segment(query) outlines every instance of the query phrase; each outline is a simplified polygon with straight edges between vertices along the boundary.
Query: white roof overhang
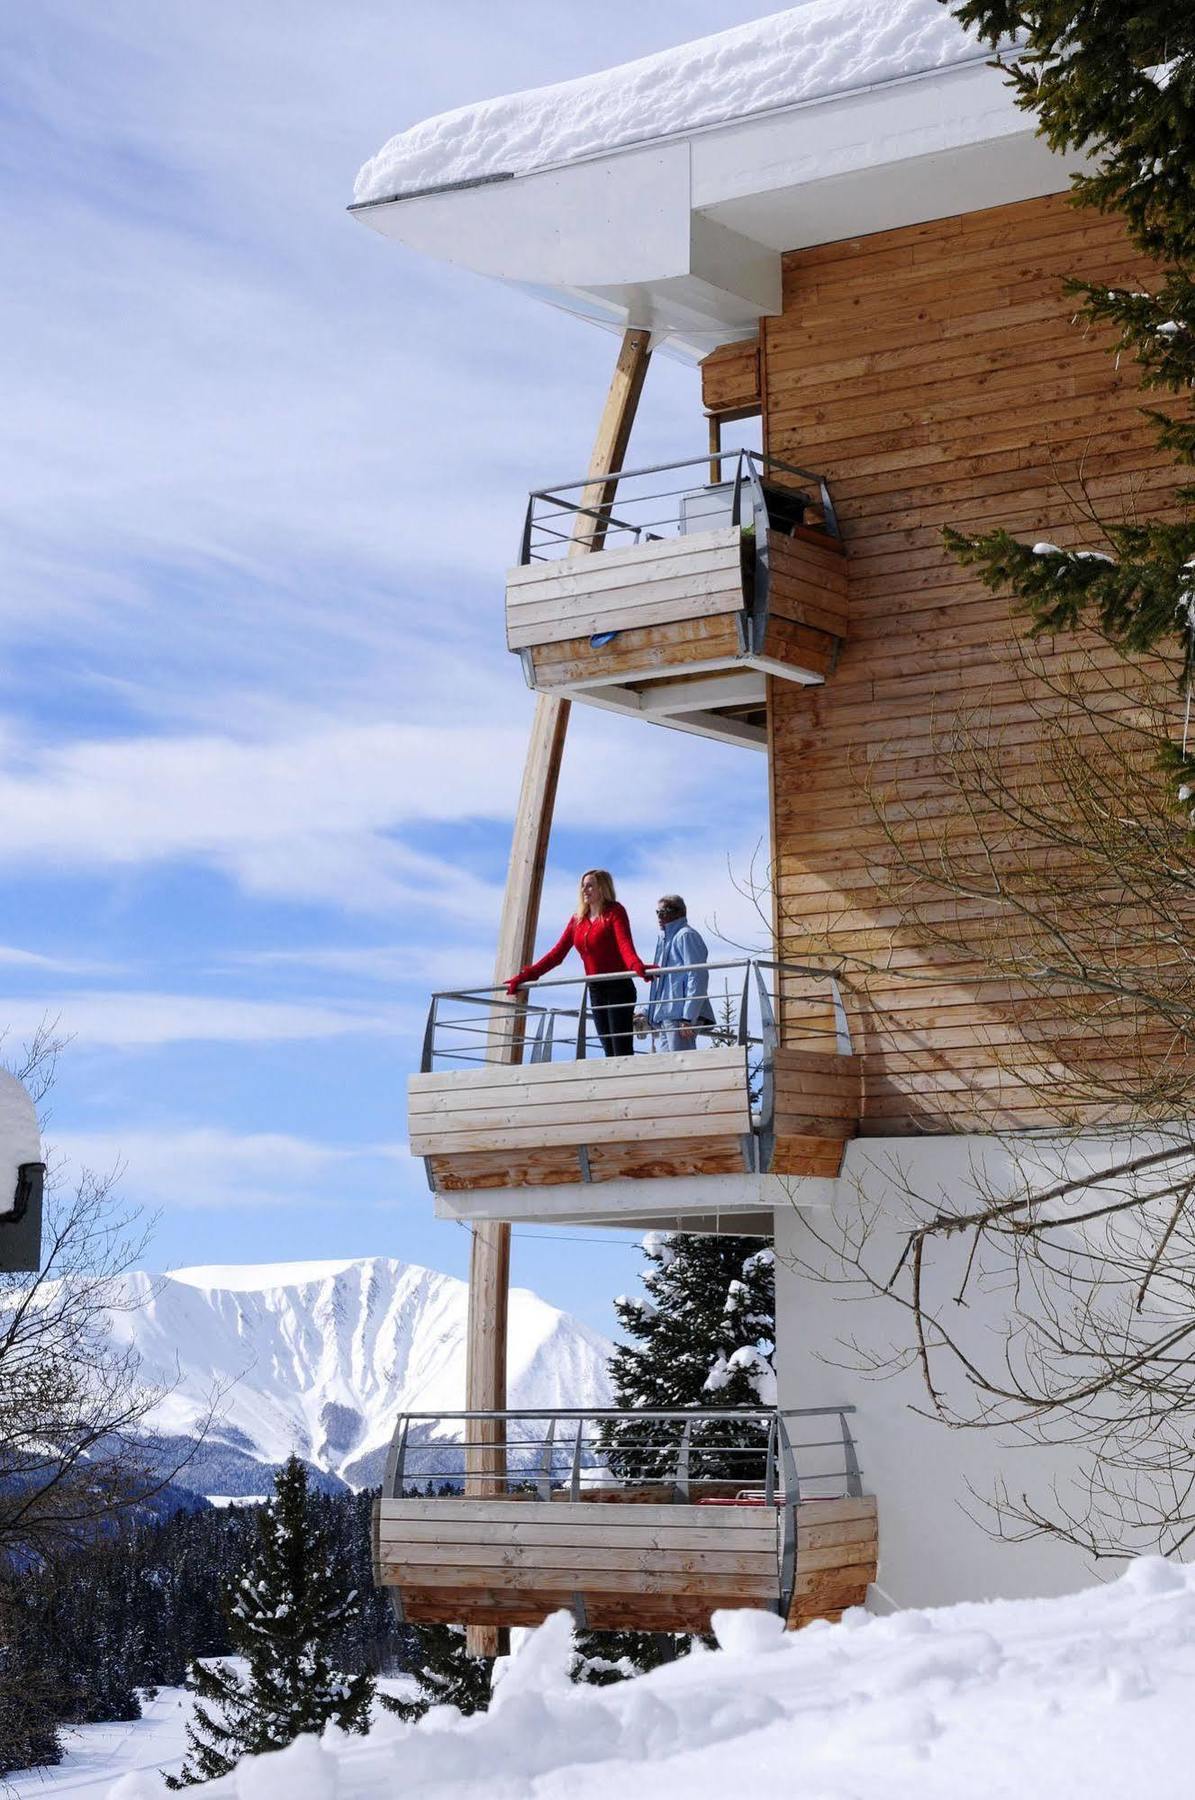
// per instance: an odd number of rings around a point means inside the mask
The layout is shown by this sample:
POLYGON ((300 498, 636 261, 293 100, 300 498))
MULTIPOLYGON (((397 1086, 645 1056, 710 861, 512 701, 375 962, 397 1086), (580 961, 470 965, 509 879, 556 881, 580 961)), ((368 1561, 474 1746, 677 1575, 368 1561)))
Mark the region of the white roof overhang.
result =
POLYGON ((1073 164, 1051 152, 1015 104, 1000 72, 978 58, 923 75, 908 76, 529 172, 365 202, 352 209, 363 222, 415 250, 501 280, 610 328, 638 327, 688 360, 757 329, 760 317, 780 312, 780 252, 1036 197, 1064 189, 1073 164))

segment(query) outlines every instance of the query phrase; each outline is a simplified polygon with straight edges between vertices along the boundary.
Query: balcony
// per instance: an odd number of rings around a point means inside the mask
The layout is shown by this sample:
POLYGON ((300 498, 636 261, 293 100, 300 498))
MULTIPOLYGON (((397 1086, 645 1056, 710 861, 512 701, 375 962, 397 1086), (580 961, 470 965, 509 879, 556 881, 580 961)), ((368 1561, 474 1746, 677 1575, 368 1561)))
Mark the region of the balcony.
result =
POLYGON ((495 988, 442 992, 431 998, 420 1071, 409 1080, 409 1132, 412 1153, 423 1157, 432 1191, 487 1190, 749 1173, 835 1176, 858 1119, 860 1078, 841 995, 834 975, 799 965, 743 959, 702 965, 716 1022, 699 1030, 694 1049, 660 1050, 662 1037, 645 1014, 637 1015, 635 1055, 605 1058, 593 1028, 591 1002, 604 981, 622 977, 552 978, 532 984, 514 1000, 495 988))
POLYGON ((846 633, 846 564, 830 494, 821 476, 745 449, 579 482, 530 495, 519 563, 507 576, 506 612, 508 647, 521 656, 528 686, 726 741, 766 747, 766 682, 770 676, 810 685, 827 679, 846 633))
POLYGON ((374 1516, 375 1580, 389 1588, 400 1620, 498 1626, 535 1625, 562 1607, 589 1629, 706 1633, 714 1610, 747 1606, 777 1612, 791 1629, 863 1603, 878 1560, 877 1507, 865 1488, 845 1408, 688 1411, 412 1414, 399 1418, 374 1516), (484 1459, 488 1472, 463 1478, 465 1460, 484 1459), (451 1490, 418 1498, 418 1488, 451 1490))

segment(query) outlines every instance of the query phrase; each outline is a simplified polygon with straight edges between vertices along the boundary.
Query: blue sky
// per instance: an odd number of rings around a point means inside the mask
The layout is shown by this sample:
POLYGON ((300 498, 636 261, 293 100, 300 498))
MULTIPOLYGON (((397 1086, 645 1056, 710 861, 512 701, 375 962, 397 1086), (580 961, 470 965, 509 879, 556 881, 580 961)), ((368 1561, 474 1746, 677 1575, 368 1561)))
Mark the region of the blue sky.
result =
MULTIPOLYGON (((583 73, 776 10, 738 0, 610 0, 604 5, 405 0, 40 3, 0 13, 0 184, 6 228, 0 303, 8 365, 0 459, 0 981, 10 1049, 48 1015, 69 1035, 47 1136, 71 1167, 121 1168, 124 1193, 157 1214, 153 1266, 384 1253, 465 1274, 466 1232, 434 1220, 420 1165, 406 1155, 403 1097, 431 987, 486 982, 531 702, 502 638, 502 590, 528 488, 583 472, 616 340, 458 269, 422 262, 347 217, 355 170, 396 129, 470 100, 583 73)), ((762 757, 577 708, 566 757, 541 938, 555 938, 582 865, 614 867, 646 954, 655 893, 683 887, 695 919, 738 940, 751 929, 733 885, 766 828, 762 757)), ((639 1258, 621 1237, 535 1230, 516 1236, 513 1278, 609 1330, 609 1296, 632 1285, 639 1258)), ((704 435, 696 372, 658 357, 650 374, 630 464, 696 452, 704 435)))

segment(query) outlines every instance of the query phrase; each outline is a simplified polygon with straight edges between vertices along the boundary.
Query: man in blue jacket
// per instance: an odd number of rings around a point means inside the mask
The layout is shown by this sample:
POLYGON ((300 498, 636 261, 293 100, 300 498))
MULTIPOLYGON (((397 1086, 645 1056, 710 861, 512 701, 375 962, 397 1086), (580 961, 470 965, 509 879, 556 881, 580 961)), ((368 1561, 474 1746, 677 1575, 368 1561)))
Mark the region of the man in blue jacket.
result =
POLYGON ((651 983, 647 1011, 648 1020, 662 1051, 677 1051, 695 1048, 698 1028, 713 1025, 716 1019, 708 998, 707 945, 698 931, 687 921, 685 901, 677 894, 663 895, 656 906, 660 933, 653 958, 657 971, 651 983))

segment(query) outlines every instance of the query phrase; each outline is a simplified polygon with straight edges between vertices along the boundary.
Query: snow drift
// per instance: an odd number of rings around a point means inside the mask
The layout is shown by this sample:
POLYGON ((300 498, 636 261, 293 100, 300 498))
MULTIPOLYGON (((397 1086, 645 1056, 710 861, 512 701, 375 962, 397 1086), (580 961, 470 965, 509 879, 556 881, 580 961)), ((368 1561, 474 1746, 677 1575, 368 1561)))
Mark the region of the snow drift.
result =
POLYGON ((964 30, 938 0, 812 0, 807 4, 587 77, 466 106, 422 122, 392 137, 360 171, 353 191, 357 203, 411 194, 432 187, 522 173, 872 85, 946 68, 983 54, 981 42, 964 30))
MULTIPOLYGON (((273 1756, 250 1759, 206 1790, 213 1800, 385 1800, 398 1793, 430 1800, 609 1800, 611 1793, 665 1800, 708 1800, 746 1792, 811 1800, 1040 1800, 1187 1799, 1195 1731, 1189 1696, 1195 1672, 1195 1570, 1148 1558, 1111 1584, 1062 1599, 965 1605, 877 1618, 853 1612, 839 1626, 813 1625, 788 1636, 763 1613, 720 1613, 715 1619, 721 1646, 610 1689, 576 1688, 567 1679, 572 1625, 565 1614, 547 1621, 506 1668, 489 1714, 464 1720, 451 1709, 436 1709, 417 1727, 386 1720, 366 1739, 308 1738, 273 1756)), ((132 1792, 126 1780, 112 1800, 144 1800, 161 1789, 145 1779, 132 1792)))

